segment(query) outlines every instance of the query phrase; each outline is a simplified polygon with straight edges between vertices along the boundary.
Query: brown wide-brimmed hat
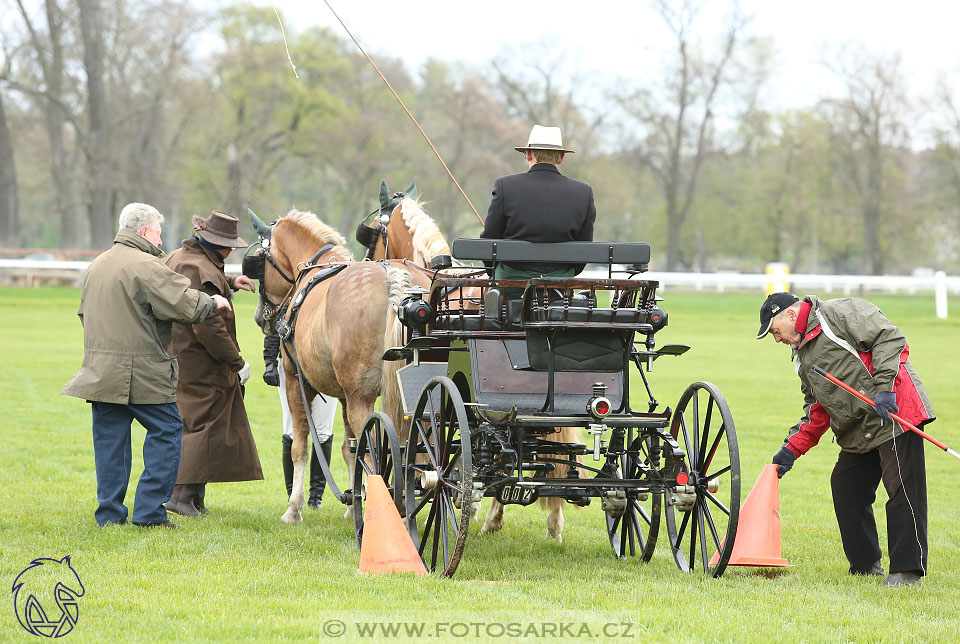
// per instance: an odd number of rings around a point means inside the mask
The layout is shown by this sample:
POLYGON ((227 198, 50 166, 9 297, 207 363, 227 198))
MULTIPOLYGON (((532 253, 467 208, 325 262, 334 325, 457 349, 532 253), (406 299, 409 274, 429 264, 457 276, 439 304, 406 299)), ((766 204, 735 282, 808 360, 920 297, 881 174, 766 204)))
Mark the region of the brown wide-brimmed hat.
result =
POLYGON ((197 215, 192 216, 192 225, 198 236, 212 244, 232 248, 240 248, 249 245, 238 234, 238 219, 231 215, 217 211, 212 211, 210 216, 205 219, 197 215))

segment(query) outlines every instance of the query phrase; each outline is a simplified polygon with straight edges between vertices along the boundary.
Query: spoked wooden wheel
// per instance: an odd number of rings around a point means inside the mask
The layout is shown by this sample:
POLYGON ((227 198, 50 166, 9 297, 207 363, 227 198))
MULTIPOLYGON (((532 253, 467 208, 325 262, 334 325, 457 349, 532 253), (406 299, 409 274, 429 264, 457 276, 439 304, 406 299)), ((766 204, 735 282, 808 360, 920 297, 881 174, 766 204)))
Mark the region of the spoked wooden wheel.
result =
POLYGON ((391 419, 383 413, 375 412, 368 418, 358 439, 357 444, 353 484, 353 508, 355 528, 358 546, 362 543, 364 516, 368 478, 373 475, 380 476, 399 510, 402 502, 402 477, 400 471, 401 461, 399 440, 391 419))
POLYGON ((404 465, 406 521, 410 535, 426 567, 445 576, 452 576, 459 562, 466 540, 471 513, 473 478, 470 435, 465 407, 457 386, 447 377, 433 377, 425 384, 413 416, 404 465))
POLYGON ((740 502, 740 471, 738 447, 732 415, 723 395, 714 384, 706 382, 696 382, 689 386, 680 399, 672 420, 671 433, 686 454, 687 486, 667 489, 665 515, 668 535, 677 565, 683 572, 698 570, 719 578, 727 566, 736 535, 740 502))
MULTIPOLYGON (((647 492, 627 491, 626 508, 621 516, 615 516, 610 513, 605 514, 609 540, 618 558, 639 556, 643 562, 650 561, 654 551, 659 531, 663 491, 647 492)), ((641 466, 648 468, 650 464, 649 452, 655 438, 644 436, 633 438, 634 429, 630 427, 627 431, 627 452, 619 457, 618 477, 628 480, 641 478, 644 470, 641 466)))

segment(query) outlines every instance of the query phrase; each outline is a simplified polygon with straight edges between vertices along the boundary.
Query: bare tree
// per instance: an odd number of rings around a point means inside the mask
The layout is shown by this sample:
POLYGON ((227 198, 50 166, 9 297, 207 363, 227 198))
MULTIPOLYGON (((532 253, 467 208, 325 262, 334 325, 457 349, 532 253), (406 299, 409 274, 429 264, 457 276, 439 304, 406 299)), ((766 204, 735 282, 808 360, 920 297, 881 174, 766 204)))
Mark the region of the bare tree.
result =
POLYGON ((15 0, 25 32, 33 69, 39 72, 38 77, 8 78, 8 86, 28 96, 43 113, 45 128, 50 147, 50 168, 52 183, 54 210, 60 221, 60 245, 64 248, 75 248, 80 244, 85 214, 76 208, 71 168, 75 165, 64 133, 70 129, 78 131, 71 93, 73 89, 67 71, 67 48, 69 44, 69 20, 63 6, 55 0, 46 0, 44 4, 45 25, 39 25, 21 0, 15 0))
MULTIPOLYGON (((664 197, 667 223, 667 270, 673 270, 689 262, 680 249, 681 233, 690 213, 696 194, 697 180, 704 162, 714 149, 715 112, 723 90, 732 85, 732 79, 728 75, 728 68, 742 44, 749 17, 737 12, 729 15, 718 52, 712 57, 705 54, 701 41, 695 37, 693 28, 701 6, 692 0, 685 0, 678 6, 668 0, 655 0, 654 5, 675 39, 675 52, 664 77, 663 90, 642 88, 630 94, 617 97, 620 106, 641 129, 640 139, 631 152, 636 160, 651 171, 664 197)), ((753 100, 756 92, 743 92, 749 102, 753 100)), ((765 77, 761 74, 752 79, 758 84, 765 77)))
POLYGON ((3 92, 0 88, 0 246, 19 246, 19 223, 16 172, 13 151, 13 143, 8 124, 4 104, 3 92))
POLYGON ((868 274, 883 274, 887 249, 882 242, 882 233, 892 193, 889 184, 891 171, 896 162, 897 152, 909 146, 909 134, 904 123, 911 108, 904 87, 899 54, 890 56, 870 55, 853 48, 848 48, 824 64, 844 82, 846 94, 843 98, 823 101, 822 108, 834 126, 832 134, 836 156, 844 176, 856 193, 859 203, 862 227, 861 269, 868 274))
POLYGON ((105 59, 103 41, 105 35, 102 20, 102 14, 99 0, 78 0, 80 29, 84 53, 84 66, 87 77, 87 110, 88 126, 85 149, 87 165, 86 184, 88 198, 87 209, 91 244, 97 248, 107 248, 114 237, 113 221, 115 208, 110 198, 112 192, 109 171, 110 135, 107 98, 104 77, 105 59))

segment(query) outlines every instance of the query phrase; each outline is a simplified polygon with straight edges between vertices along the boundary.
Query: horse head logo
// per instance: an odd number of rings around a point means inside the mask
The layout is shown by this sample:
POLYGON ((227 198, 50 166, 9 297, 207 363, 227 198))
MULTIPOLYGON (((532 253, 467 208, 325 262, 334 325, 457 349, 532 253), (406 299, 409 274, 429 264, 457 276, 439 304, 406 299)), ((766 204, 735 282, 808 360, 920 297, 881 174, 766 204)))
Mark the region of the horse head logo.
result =
POLYGON ((36 559, 16 577, 11 591, 14 595, 16 616, 22 627, 33 635, 50 638, 63 636, 72 631, 79 617, 79 609, 78 598, 84 595, 85 590, 79 577, 72 567, 69 555, 60 560, 45 558, 36 559))

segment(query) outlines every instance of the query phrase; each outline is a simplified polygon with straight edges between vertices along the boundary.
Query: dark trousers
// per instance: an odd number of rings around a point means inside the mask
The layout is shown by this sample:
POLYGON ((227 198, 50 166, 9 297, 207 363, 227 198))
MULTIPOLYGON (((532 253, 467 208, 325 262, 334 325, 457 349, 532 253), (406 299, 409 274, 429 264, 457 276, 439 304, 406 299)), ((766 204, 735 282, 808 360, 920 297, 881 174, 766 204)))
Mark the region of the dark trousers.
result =
MULTIPOLYGON (((326 480, 316 454, 315 448, 311 445, 310 480, 308 502, 319 502, 322 498, 326 485, 326 480)), ((282 435, 282 461, 288 498, 292 494, 293 480, 293 464, 291 455, 292 437, 282 435)), ((332 448, 332 436, 320 444, 328 464, 330 463, 332 448)))
POLYGON ((133 515, 134 523, 160 523, 168 518, 163 504, 169 500, 176 480, 181 454, 182 421, 176 403, 126 405, 92 401, 93 440, 96 469, 98 506, 95 517, 99 525, 126 522, 128 509, 123 503, 131 471, 131 424, 135 418, 146 430, 142 451, 144 469, 137 486, 133 515))
POLYGON ((886 504, 889 568, 890 573, 913 571, 924 574, 927 568, 927 502, 924 451, 924 440, 914 432, 908 431, 869 452, 862 454, 841 451, 831 477, 833 500, 845 554, 849 562, 851 572, 864 573, 881 558, 877 529, 872 506, 876 498, 876 491, 881 480, 889 497, 886 504))

